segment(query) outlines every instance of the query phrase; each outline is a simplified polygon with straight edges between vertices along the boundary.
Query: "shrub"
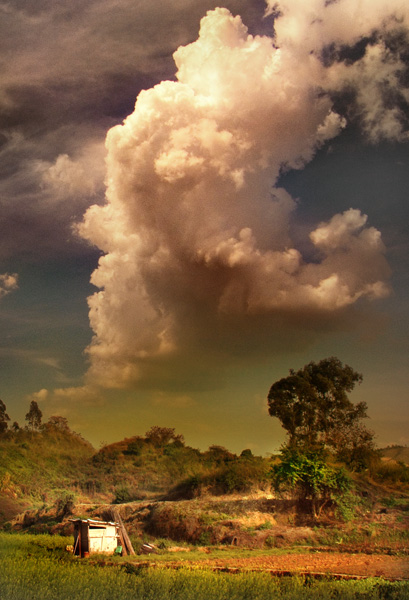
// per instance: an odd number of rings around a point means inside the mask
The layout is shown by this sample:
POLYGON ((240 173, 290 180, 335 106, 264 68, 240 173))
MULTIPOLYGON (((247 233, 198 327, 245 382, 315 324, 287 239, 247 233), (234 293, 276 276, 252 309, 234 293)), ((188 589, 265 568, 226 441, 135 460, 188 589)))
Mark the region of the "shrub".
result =
POLYGON ((79 484, 81 490, 89 494, 93 495, 101 492, 103 488, 103 482, 98 479, 95 478, 91 479, 87 479, 84 481, 80 481, 79 484))
POLYGON ((232 461, 236 458, 235 455, 228 451, 225 447, 217 445, 211 445, 208 450, 204 454, 205 460, 214 464, 220 465, 232 461))
POLYGON ((115 494, 113 503, 116 504, 120 504, 130 502, 132 499, 132 495, 128 487, 123 485, 115 489, 115 494))
POLYGON ((385 462, 377 465, 375 469, 372 470, 371 474, 375 480, 379 480, 383 482, 400 483, 409 483, 409 466, 402 462, 394 462, 385 462))
POLYGON ((145 437, 147 442, 152 444, 158 448, 162 448, 167 445, 172 441, 180 446, 184 446, 184 439, 183 435, 175 433, 175 429, 171 428, 156 426, 152 426, 150 430, 146 432, 145 437))
POLYGON ((241 458, 245 458, 250 459, 254 458, 253 454, 251 450, 252 449, 245 449, 241 452, 240 456, 241 458))
POLYGON ((75 506, 75 499, 74 494, 70 493, 65 493, 56 500, 55 505, 58 518, 64 518, 72 514, 75 506))
POLYGON ((273 525, 270 520, 268 520, 258 526, 258 529, 261 530, 272 529, 273 525))
POLYGON ((358 500, 357 496, 349 490, 343 494, 337 497, 336 506, 336 513, 338 517, 345 521, 350 521, 355 517, 358 500))
POLYGON ((272 466, 272 473, 276 489, 282 488, 293 491, 301 501, 311 500, 313 517, 318 519, 324 507, 332 500, 338 501, 350 487, 350 480, 345 470, 328 463, 322 454, 312 451, 301 451, 295 448, 284 447, 281 456, 281 463, 272 466))
POLYGON ((124 455, 139 456, 142 454, 142 449, 145 443, 145 442, 144 438, 136 437, 129 443, 126 450, 123 451, 124 455))
POLYGON ((234 492, 243 492, 250 491, 254 483, 254 471, 246 465, 242 464, 234 463, 221 471, 217 477, 217 483, 221 488, 223 492, 231 493, 234 492))
POLYGON ((185 482, 182 482, 181 486, 185 491, 186 497, 193 498, 199 494, 202 486, 202 479, 199 475, 195 474, 188 478, 185 482))
POLYGON ((142 500, 146 498, 146 493, 140 490, 136 485, 129 487, 126 485, 122 485, 115 488, 115 493, 113 501, 114 504, 119 504, 142 500))

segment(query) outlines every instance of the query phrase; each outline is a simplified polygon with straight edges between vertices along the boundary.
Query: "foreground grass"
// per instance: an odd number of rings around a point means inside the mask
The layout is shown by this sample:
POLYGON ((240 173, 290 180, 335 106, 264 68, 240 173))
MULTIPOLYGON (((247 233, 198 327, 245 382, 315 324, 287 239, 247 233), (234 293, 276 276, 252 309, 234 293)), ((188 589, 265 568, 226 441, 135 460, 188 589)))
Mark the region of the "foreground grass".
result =
POLYGON ((0 534, 0 600, 116 600, 322 600, 332 599, 355 600, 409 600, 409 583, 379 581, 374 579, 359 581, 314 581, 299 577, 274 578, 267 574, 255 573, 231 575, 200 570, 137 569, 122 564, 106 567, 96 566, 85 560, 80 560, 65 552, 65 545, 71 542, 71 538, 43 535, 0 534))

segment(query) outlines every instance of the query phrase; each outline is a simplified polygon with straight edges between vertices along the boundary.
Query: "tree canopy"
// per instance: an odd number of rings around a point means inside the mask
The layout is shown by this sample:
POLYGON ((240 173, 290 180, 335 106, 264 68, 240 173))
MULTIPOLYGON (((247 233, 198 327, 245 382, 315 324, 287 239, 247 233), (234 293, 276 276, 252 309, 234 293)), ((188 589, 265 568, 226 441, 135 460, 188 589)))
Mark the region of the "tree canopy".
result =
POLYGON ((8 422, 10 419, 6 411, 6 406, 2 400, 0 398, 0 434, 4 432, 8 429, 8 422))
POLYGON ((145 435, 145 439, 152 444, 157 447, 163 447, 172 442, 177 445, 184 445, 184 436, 181 434, 176 434, 174 428, 170 428, 157 426, 152 426, 149 431, 147 431, 145 435))
POLYGON ((373 435, 361 423, 361 419, 366 417, 367 406, 365 402, 353 404, 347 395, 362 381, 362 375, 343 363, 336 356, 321 360, 317 363, 311 362, 298 371, 290 370, 290 375, 274 383, 268 392, 268 407, 270 415, 278 418, 288 434, 288 447, 311 450, 326 447, 340 453, 349 432, 359 429, 361 441, 368 445, 372 443, 373 435))
POLYGON ((29 412, 26 414, 25 419, 28 424, 28 428, 34 431, 38 431, 41 426, 42 416, 42 412, 39 407, 36 401, 32 400, 30 404, 29 412))

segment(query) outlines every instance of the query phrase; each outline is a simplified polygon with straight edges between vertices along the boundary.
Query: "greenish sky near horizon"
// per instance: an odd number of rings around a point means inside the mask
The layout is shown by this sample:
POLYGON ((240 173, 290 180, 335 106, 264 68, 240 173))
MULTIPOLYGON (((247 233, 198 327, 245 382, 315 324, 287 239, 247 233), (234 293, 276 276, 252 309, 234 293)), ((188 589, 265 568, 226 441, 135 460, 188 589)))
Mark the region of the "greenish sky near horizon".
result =
POLYGON ((277 450, 286 437, 278 421, 268 416, 266 395, 272 383, 310 362, 333 355, 363 374, 363 383, 354 390, 350 399, 368 403, 368 427, 375 432, 377 445, 409 444, 409 202, 409 8, 399 1, 340 0, 336 2, 283 0, 278 3, 258 0, 173 0, 167 3, 100 0, 75 1, 64 7, 48 1, 21 0, 0 8, 4 62, 1 66, 0 130, 0 395, 12 420, 23 425, 30 401, 37 400, 45 419, 58 414, 95 446, 144 433, 153 425, 175 427, 189 445, 203 449, 218 443, 237 453, 246 447, 261 455, 277 450))

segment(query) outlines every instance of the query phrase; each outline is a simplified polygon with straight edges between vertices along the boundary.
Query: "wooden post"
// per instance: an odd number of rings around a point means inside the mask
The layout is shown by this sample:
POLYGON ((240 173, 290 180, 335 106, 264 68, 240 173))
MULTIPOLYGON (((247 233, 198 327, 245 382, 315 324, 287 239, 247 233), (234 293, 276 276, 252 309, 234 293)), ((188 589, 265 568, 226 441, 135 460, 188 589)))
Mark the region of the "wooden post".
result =
POLYGON ((117 521, 118 522, 120 526, 121 536, 122 537, 124 542, 124 546, 123 546, 126 550, 128 554, 135 555, 135 551, 134 550, 130 539, 126 531, 125 527, 123 523, 120 515, 118 511, 117 510, 113 510, 113 514, 115 521, 117 521))

